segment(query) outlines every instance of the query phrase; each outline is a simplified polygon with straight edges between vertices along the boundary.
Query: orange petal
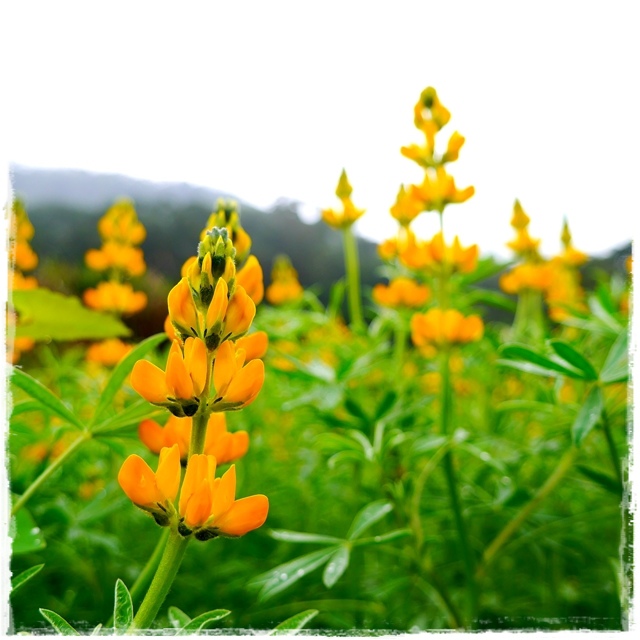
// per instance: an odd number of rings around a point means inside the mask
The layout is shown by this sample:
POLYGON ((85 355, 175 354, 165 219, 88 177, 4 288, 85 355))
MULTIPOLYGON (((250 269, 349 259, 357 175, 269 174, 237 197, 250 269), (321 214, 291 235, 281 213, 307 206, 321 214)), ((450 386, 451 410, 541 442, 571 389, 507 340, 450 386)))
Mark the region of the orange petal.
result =
POLYGON ((226 473, 222 477, 217 485, 215 492, 213 496, 211 514, 214 520, 214 527, 218 518, 227 512, 234 502, 236 485, 236 478, 235 465, 232 465, 226 473))
POLYGON ((264 382, 265 371, 263 361, 257 359, 251 361, 236 374, 231 381, 224 396, 224 401, 232 403, 239 402, 246 406, 252 402, 260 391, 264 382))
POLYGON ((151 469, 145 461, 137 455, 133 454, 128 457, 124 462, 118 474, 118 482, 125 493, 134 504, 141 506, 147 506, 164 501, 164 496, 157 487, 155 475, 151 469))
POLYGON ((131 375, 131 384, 136 391, 144 398, 148 401, 156 404, 166 402, 169 394, 166 382, 165 372, 147 360, 139 360, 134 366, 131 375))
POLYGON ((160 453, 158 469, 156 473, 156 482, 159 489, 166 499, 173 503, 177 495, 180 483, 180 453, 178 445, 174 444, 171 448, 166 447, 162 449, 160 453))
POLYGON ((265 521, 268 513, 269 505, 268 498, 263 495, 254 495, 234 502, 230 509, 215 523, 215 527, 225 534, 231 536, 241 536, 261 526, 265 521))
POLYGON ((152 452, 158 454, 165 444, 165 431, 155 420, 148 419, 141 422, 138 429, 138 434, 143 444, 152 452))

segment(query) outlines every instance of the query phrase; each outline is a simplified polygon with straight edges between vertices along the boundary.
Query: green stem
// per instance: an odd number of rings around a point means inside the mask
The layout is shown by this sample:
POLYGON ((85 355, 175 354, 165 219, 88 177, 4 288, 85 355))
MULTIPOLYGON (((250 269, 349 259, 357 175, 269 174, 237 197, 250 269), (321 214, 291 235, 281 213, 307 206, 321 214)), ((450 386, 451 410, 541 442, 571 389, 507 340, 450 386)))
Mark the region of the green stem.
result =
POLYGON ((142 603, 139 608, 127 633, 132 634, 137 630, 149 629, 166 597, 172 585, 179 568, 190 538, 184 538, 177 531, 172 529, 169 536, 163 555, 154 577, 142 603))
POLYGON ((192 455, 203 453, 206 436, 208 420, 210 415, 208 411, 198 412, 193 416, 190 444, 188 455, 189 459, 192 455))
POLYGON ((602 416, 602 424, 609 450, 610 455, 617 479, 622 487, 623 485, 623 476, 620 462, 620 458, 615 444, 606 412, 603 409, 602 416))
POLYGON ((351 328, 357 331, 364 329, 361 307, 360 290, 360 272, 358 251, 355 237, 350 226, 343 230, 344 238, 345 268, 346 273, 348 293, 348 300, 351 328))
POLYGON ((577 450, 573 446, 565 454, 552 474, 547 480, 539 489, 534 496, 502 530, 485 551, 483 555, 482 563, 479 567, 477 573, 477 577, 480 578, 485 574, 486 569, 500 549, 504 546, 526 520, 531 515, 558 484, 570 468, 577 454, 577 450))
POLYGON ((394 363, 394 368, 397 376, 397 380, 402 380, 402 370, 404 362, 404 358, 406 349, 407 333, 407 329, 404 317, 400 313, 397 319, 398 321, 395 327, 394 344, 394 351, 393 355, 394 363))
POLYGON ((60 456, 53 461, 31 484, 27 489, 13 505, 11 512, 12 517, 19 511, 30 498, 40 487, 76 450, 82 444, 92 438, 91 432, 83 431, 80 436, 67 447, 60 456))
MULTIPOLYGON (((443 460, 448 491, 459 541, 459 546, 464 565, 467 588, 469 625, 473 628, 478 596, 474 565, 474 560, 471 549, 458 491, 458 487, 452 451, 446 450, 443 460)), ((449 371, 449 349, 444 349, 441 355, 441 433, 449 436, 450 428, 450 418, 452 414, 452 392, 449 371)))

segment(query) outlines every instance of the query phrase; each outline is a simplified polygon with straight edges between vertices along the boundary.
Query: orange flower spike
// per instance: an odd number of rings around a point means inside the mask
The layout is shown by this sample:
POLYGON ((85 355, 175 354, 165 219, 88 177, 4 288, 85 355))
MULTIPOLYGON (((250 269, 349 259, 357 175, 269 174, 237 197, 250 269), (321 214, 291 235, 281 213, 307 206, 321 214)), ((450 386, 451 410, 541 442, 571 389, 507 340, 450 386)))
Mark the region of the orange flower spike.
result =
POLYGON ((230 299, 225 319, 225 333, 229 334, 233 337, 242 335, 248 330, 255 316, 256 310, 256 306, 254 302, 242 286, 237 285, 234 293, 230 299))
POLYGON ((264 276, 261 266, 256 257, 252 255, 247 260, 244 266, 236 273, 236 283, 244 288, 247 293, 252 300, 257 305, 261 302, 264 296, 264 276))
POLYGON ((165 447, 160 451, 158 469, 155 475, 158 488, 168 501, 173 503, 178 494, 180 483, 181 474, 180 467, 180 454, 178 445, 176 444, 171 447, 165 447))
POLYGON ((152 453, 158 454, 163 447, 170 447, 176 444, 179 448, 180 458, 186 460, 189 448, 192 425, 192 419, 187 417, 182 418, 171 415, 163 428, 154 420, 148 419, 141 422, 138 429, 138 434, 141 441, 152 453))
POLYGON ((213 486, 212 495, 212 503, 211 516, 215 525, 217 525, 217 520, 230 509, 235 500, 236 480, 235 465, 232 465, 220 479, 216 479, 213 486))
POLYGON ((257 331, 249 335, 244 336, 235 341, 236 345, 236 348, 244 349, 246 353, 246 361, 248 362, 254 359, 263 358, 266 354, 268 347, 268 336, 266 332, 262 331, 257 331))
POLYGON ((152 403, 157 404, 163 404, 167 402, 167 396, 170 395, 165 373, 155 365, 146 360, 138 360, 134 366, 131 375, 131 385, 143 398, 152 403))
POLYGON ((197 335, 199 325, 196 307, 191 293, 191 289, 187 278, 183 277, 177 285, 172 288, 168 295, 168 309, 170 318, 177 332, 185 336, 189 335, 193 336, 197 335))

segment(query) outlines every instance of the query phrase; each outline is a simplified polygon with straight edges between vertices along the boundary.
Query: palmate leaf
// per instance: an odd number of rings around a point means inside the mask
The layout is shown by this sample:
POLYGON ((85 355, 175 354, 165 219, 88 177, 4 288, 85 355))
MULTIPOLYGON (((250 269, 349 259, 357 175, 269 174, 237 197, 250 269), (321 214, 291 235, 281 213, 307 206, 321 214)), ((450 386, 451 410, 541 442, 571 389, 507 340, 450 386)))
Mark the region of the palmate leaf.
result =
POLYGON ((590 380, 596 380, 598 377, 598 373, 591 363, 585 357, 569 344, 560 340, 550 340, 549 344, 556 353, 571 366, 583 372, 585 379, 590 380))
POLYGON ((284 621, 271 630, 267 635, 297 635, 297 632, 301 629, 320 612, 314 609, 309 609, 293 616, 284 621))
POLYGON ((346 545, 341 545, 329 559, 325 568, 322 579, 325 586, 329 589, 338 581, 348 567, 350 556, 350 548, 346 545))
POLYGON ((371 503, 364 507, 355 517, 347 534, 347 540, 353 540, 359 537, 364 531, 380 520, 393 509, 393 505, 385 500, 380 500, 371 503))
POLYGON ((117 579, 115 587, 114 608, 114 631, 117 633, 124 633, 130 626, 133 620, 133 608, 132 599, 128 589, 121 579, 117 579))
POLYGON ((16 576, 12 578, 11 583, 11 595, 17 589, 28 581, 43 569, 44 564, 40 564, 32 567, 22 572, 16 576))
POLYGON ((43 406, 66 422, 73 424, 80 428, 84 428, 81 420, 51 391, 40 382, 17 367, 10 367, 10 379, 13 384, 24 391, 43 406))
POLYGON ((541 354, 526 345, 520 344, 508 344, 500 348, 499 353, 510 361, 500 361, 498 362, 535 373, 542 371, 542 375, 553 376, 559 373, 568 377, 574 378, 585 379, 586 375, 580 370, 575 368, 568 363, 564 364, 541 354), (529 365, 533 365, 535 369, 518 366, 520 363, 529 365))
POLYGON ((180 636, 185 635, 197 634, 201 630, 208 624, 219 620, 227 616, 231 613, 229 610, 221 609, 217 609, 202 614, 189 621, 176 635, 180 636))
POLYGON ((37 340, 57 340, 66 341, 103 339, 130 335, 131 331, 119 320, 113 316, 84 307, 78 298, 61 294, 44 288, 12 291, 11 302, 19 314, 16 330, 16 337, 28 337, 37 340))
POLYGON ((264 602, 287 588, 315 569, 327 562, 331 556, 335 553, 336 547, 332 546, 305 555, 276 567, 254 578, 249 584, 255 586, 261 586, 262 588, 258 596, 259 602, 264 602))
POLYGON ((168 609, 168 617, 169 621, 173 628, 177 629, 181 629, 191 622, 191 618, 185 613, 177 607, 171 605, 168 609))
POLYGON ((628 335, 625 330, 618 337, 610 349, 600 374, 600 378, 604 384, 609 384, 627 381, 629 373, 628 352, 628 335))
POLYGON ((58 614, 51 610, 40 608, 39 610, 42 616, 52 625, 59 635, 80 635, 67 621, 58 614))
POLYGON ((604 405, 602 390, 595 385, 591 390, 580 410, 572 427, 572 438, 575 445, 579 446, 585 438, 597 424, 600 419, 604 405))
POLYGON ((39 528, 30 513, 26 508, 21 508, 13 518, 11 523, 10 530, 11 537, 13 538, 12 551, 14 555, 29 553, 40 550, 46 547, 46 542, 39 528))

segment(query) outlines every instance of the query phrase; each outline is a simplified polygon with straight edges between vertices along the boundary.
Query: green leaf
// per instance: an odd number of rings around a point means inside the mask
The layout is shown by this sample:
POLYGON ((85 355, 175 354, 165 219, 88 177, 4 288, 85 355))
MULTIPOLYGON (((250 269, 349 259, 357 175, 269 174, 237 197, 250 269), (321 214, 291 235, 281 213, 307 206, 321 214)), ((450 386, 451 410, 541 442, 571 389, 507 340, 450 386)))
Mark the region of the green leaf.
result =
POLYGON ((36 400, 43 406, 64 420, 83 429, 83 424, 63 402, 57 396, 41 383, 17 367, 12 367, 10 377, 12 383, 36 400))
POLYGON ((380 419, 390 411, 393 407, 397 399, 397 395, 395 391, 389 389, 385 394, 375 410, 374 420, 376 421, 380 419))
POLYGON ((347 539, 352 540, 356 539, 368 528, 380 520, 393 509, 393 505, 385 500, 380 500, 371 503, 364 507, 355 517, 347 534, 347 539))
POLYGON ((173 628, 181 629, 190 623, 191 619, 188 615, 178 608, 174 606, 170 606, 168 609, 168 617, 169 621, 173 628))
POLYGON ((318 610, 313 609, 309 609, 293 616, 284 621, 271 630, 267 635, 297 635, 297 632, 301 629, 319 613, 318 610))
POLYGON ((363 422, 367 425, 371 420, 371 419, 364 410, 358 402, 347 396, 344 403, 345 408, 349 413, 363 422))
POLYGON ((11 583, 11 594, 18 588, 29 580, 42 570, 45 565, 44 564, 40 564, 32 567, 22 572, 16 576, 12 578, 11 583))
POLYGON ((523 411, 532 412, 539 412, 551 414, 555 413, 558 407, 553 404, 544 402, 528 400, 516 400, 518 399, 504 401, 497 405, 496 411, 501 412, 523 411))
POLYGON ((122 580, 118 578, 115 585, 114 612, 113 616, 114 620, 114 629, 116 633, 123 633, 131 626, 133 619, 133 608, 132 599, 128 589, 122 580))
POLYGON ((498 359, 495 364, 519 370, 524 372, 546 377, 558 377, 562 374, 556 371, 552 371, 548 369, 526 362, 514 360, 508 360, 498 359))
POLYGON ((560 340, 550 340, 549 344, 558 355, 572 366, 584 373, 584 377, 588 380, 597 380, 598 374, 594 367, 585 357, 569 344, 560 340))
POLYGON ((600 419, 603 408, 603 398, 601 389, 595 385, 591 390, 580 410, 572 427, 572 439, 575 445, 579 446, 587 435, 596 425, 600 419))
POLYGON ((286 530, 276 529, 269 531, 269 535, 274 539, 287 542, 309 544, 334 544, 342 542, 341 538, 319 534, 292 531, 286 530))
POLYGON ((625 330, 616 340, 610 349, 601 371, 600 378, 603 383, 608 384, 619 382, 625 382, 628 378, 629 373, 628 352, 628 334, 625 330))
POLYGON ((334 586, 334 585, 343 574, 348 566, 350 557, 350 549, 345 545, 341 545, 329 559, 324 571, 322 579, 325 586, 329 589, 334 586))
POLYGON ((329 469, 333 469, 337 466, 344 462, 363 462, 367 461, 365 454, 360 450, 356 451, 352 450, 344 450, 332 455, 327 461, 327 465, 329 469))
POLYGON ((335 551, 335 547, 324 548, 278 566, 271 570, 254 578, 250 583, 255 586, 263 586, 258 596, 259 602, 264 602, 287 588, 315 569, 328 561, 335 551))
POLYGON ((606 490, 612 493, 618 497, 622 495, 623 488, 619 481, 615 478, 607 474, 584 465, 579 464, 575 466, 581 473, 594 482, 598 484, 606 490))
POLYGON ((332 320, 338 317, 344 299, 346 288, 346 284, 344 280, 339 280, 331 287, 329 303, 327 310, 327 315, 332 320))
POLYGON ((531 364, 546 371, 546 375, 555 375, 548 372, 560 373, 566 376, 576 378, 585 378, 584 374, 570 366, 566 366, 539 353, 525 345, 517 344, 509 344, 500 348, 499 353, 506 358, 531 364))
POLYGON ((19 315, 16 328, 16 337, 27 337, 42 341, 55 340, 71 341, 80 340, 96 340, 130 335, 131 331, 119 320, 111 315, 86 308, 78 298, 61 294, 44 288, 28 290, 13 291, 11 302, 19 315))
POLYGON ((227 616, 231 613, 229 610, 222 609, 218 609, 207 612, 195 617, 182 628, 176 635, 183 635, 196 634, 209 623, 219 620, 227 616))
POLYGON ((120 361, 111 374, 99 400, 93 419, 92 424, 96 423, 108 407, 112 405, 113 399, 130 373, 137 361, 141 359, 167 338, 166 334, 160 333, 147 338, 140 343, 120 361))
POLYGON ((24 413, 36 411, 42 411, 43 407, 41 403, 32 399, 31 401, 24 401, 17 404, 12 407, 11 418, 16 417, 24 413))
POLYGON ((367 538, 362 538, 353 542, 353 546, 368 546, 388 543, 413 535, 413 531, 410 529, 399 529, 387 533, 367 538))
POLYGON ((92 631, 89 635, 93 636, 97 636, 100 635, 100 632, 102 628, 102 623, 99 623, 92 631))
POLYGON ((20 554, 29 553, 40 550, 46 547, 46 543, 39 528, 28 510, 22 507, 12 519, 10 530, 10 534, 13 539, 12 550, 13 554, 20 554))
POLYGON ((496 291, 492 291, 483 289, 478 289, 472 291, 469 295, 464 298, 464 303, 469 305, 474 304, 484 304, 515 313, 516 306, 516 302, 510 297, 496 291))
POLYGON ((52 625, 59 635, 80 635, 67 621, 58 614, 50 610, 41 608, 39 610, 42 616, 52 625))
POLYGON ((152 405, 144 399, 139 399, 120 412, 107 419, 99 425, 91 429, 94 434, 105 436, 117 435, 119 431, 125 430, 133 425, 137 427, 142 420, 160 416, 166 413, 166 409, 152 405))

